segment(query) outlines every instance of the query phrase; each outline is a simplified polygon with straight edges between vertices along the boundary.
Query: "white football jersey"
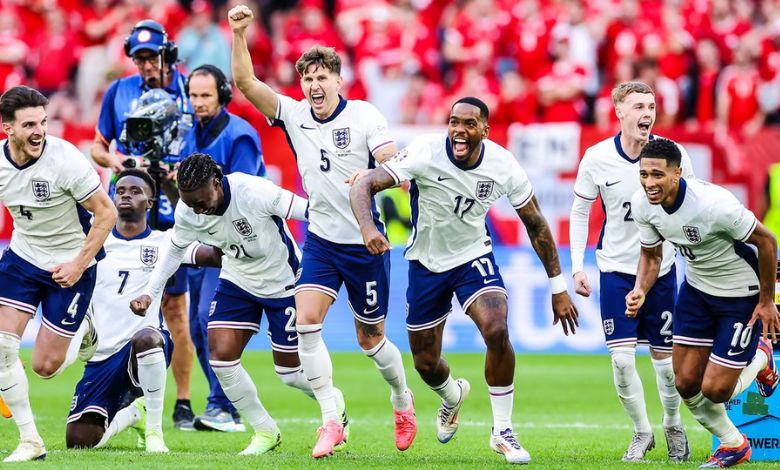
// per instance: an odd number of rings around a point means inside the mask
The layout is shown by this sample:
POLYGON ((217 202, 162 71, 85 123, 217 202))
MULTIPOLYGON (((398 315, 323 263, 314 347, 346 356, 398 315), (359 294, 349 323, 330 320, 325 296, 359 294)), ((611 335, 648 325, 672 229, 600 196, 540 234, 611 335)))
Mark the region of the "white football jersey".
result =
POLYGON ((639 190, 633 197, 634 216, 642 246, 653 247, 666 240, 675 245, 686 260, 686 280, 691 286, 713 296, 728 297, 745 297, 759 294, 758 261, 755 248, 743 242, 753 233, 758 222, 753 213, 742 205, 733 194, 722 187, 701 181, 681 179, 679 193, 674 206, 667 211, 660 205, 650 205, 643 190, 639 190))
MULTIPOLYGON (((592 203, 600 194, 605 214, 605 218, 596 252, 597 264, 601 272, 618 272, 635 276, 640 255, 639 236, 633 221, 633 214, 631 199, 634 193, 641 188, 639 176, 639 159, 632 160, 623 152, 619 134, 587 149, 580 163, 574 187, 575 196, 592 203)), ((660 275, 668 274, 675 259, 674 248, 671 244, 665 242, 663 260, 660 275)), ((690 179, 694 177, 690 158, 682 146, 678 146, 682 155, 681 165, 684 177, 690 179)))
MULTIPOLYGON (((375 167, 373 154, 379 149, 393 143, 386 120, 373 105, 364 101, 342 99, 334 114, 325 121, 315 117, 307 100, 298 101, 283 95, 278 95, 279 104, 273 124, 283 129, 295 154, 304 189, 309 199, 309 230, 322 238, 335 243, 346 244, 364 244, 358 224, 351 210, 349 199, 350 186, 343 182, 357 170, 375 167)), ((378 209, 374 211, 376 224, 383 228, 378 209)))
POLYGON ((478 161, 472 168, 464 169, 456 165, 447 136, 439 134, 422 136, 414 140, 404 149, 382 166, 398 183, 411 180, 412 230, 405 254, 407 260, 417 260, 432 272, 444 272, 492 251, 492 241, 485 222, 488 209, 501 197, 506 195, 515 209, 519 209, 529 202, 534 194, 532 186, 525 172, 510 151, 487 139, 483 140, 482 152, 478 161))
POLYGON ((98 333, 98 348, 90 361, 102 361, 123 348, 136 332, 148 326, 162 328, 164 324, 160 308, 162 294, 154 297, 146 316, 137 316, 129 308, 130 302, 143 293, 158 260, 163 259, 164 252, 170 245, 168 233, 149 229, 132 239, 126 239, 115 228, 104 243, 106 257, 97 264, 96 284, 92 298, 95 326, 98 333))
POLYGON ((80 253, 90 227, 91 214, 79 205, 101 189, 100 178, 84 154, 67 141, 47 135, 42 155, 19 168, 11 158, 8 139, 0 141, 3 156, 0 160, 0 200, 8 209, 15 222, 10 247, 17 255, 39 268, 46 270, 59 264, 72 261, 80 253))
POLYGON ((220 248, 223 252, 220 278, 226 279, 255 296, 266 298, 278 298, 292 296, 300 257, 300 252, 287 226, 285 219, 290 217, 296 195, 277 186, 265 178, 239 173, 233 173, 223 178, 224 200, 222 208, 213 215, 197 214, 180 200, 176 207, 174 228, 171 242, 182 249, 196 241, 220 248))

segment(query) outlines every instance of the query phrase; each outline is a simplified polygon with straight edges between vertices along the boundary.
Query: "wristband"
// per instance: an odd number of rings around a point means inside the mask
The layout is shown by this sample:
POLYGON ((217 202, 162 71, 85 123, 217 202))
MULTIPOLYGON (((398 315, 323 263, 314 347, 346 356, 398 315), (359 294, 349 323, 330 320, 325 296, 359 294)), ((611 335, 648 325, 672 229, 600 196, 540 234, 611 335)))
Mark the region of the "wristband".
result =
POLYGON ((562 273, 554 277, 549 278, 551 289, 553 295, 562 293, 567 291, 566 281, 562 273))

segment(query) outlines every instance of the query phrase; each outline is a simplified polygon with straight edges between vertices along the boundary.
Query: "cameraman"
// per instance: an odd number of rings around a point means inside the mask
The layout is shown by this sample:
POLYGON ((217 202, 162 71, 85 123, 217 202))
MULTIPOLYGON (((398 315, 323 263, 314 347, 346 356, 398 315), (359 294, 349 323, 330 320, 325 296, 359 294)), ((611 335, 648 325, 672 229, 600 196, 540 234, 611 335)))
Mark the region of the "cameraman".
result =
MULTIPOLYGON (((155 21, 144 20, 136 24, 124 45, 126 55, 131 57, 138 70, 138 74, 116 80, 109 87, 103 99, 95 138, 91 148, 91 155, 95 162, 117 174, 128 166, 135 166, 135 161, 129 158, 130 153, 120 141, 125 125, 126 115, 130 113, 141 95, 150 89, 163 88, 178 105, 182 121, 191 123, 192 117, 184 86, 186 79, 176 68, 177 50, 175 43, 169 40, 163 27, 155 21), (112 153, 109 148, 112 141, 116 141, 116 153, 112 153)), ((188 319, 185 294, 187 290, 186 272, 183 267, 176 274, 175 283, 166 290, 162 306, 164 317, 170 330, 175 347, 171 365, 177 388, 177 400, 173 418, 175 427, 183 429, 192 429, 193 415, 189 401, 193 349, 188 330, 188 319)), ((173 206, 161 191, 158 201, 158 229, 169 229, 173 224, 173 206)), ((108 191, 113 195, 113 181, 108 191)))
MULTIPOLYGON (((195 68, 189 76, 185 89, 192 105, 196 119, 196 126, 185 136, 181 155, 186 156, 198 151, 210 155, 226 174, 237 172, 262 176, 265 172, 259 135, 254 128, 243 119, 227 111, 226 107, 232 99, 232 88, 224 73, 217 66, 206 64, 195 68)), ((220 385, 209 364, 209 352, 207 336, 208 316, 212 299, 219 281, 219 268, 189 268, 190 310, 190 330, 200 364, 209 381, 210 391, 205 412, 194 420, 194 427, 199 430, 240 431, 243 427, 236 418, 236 412, 220 385)))

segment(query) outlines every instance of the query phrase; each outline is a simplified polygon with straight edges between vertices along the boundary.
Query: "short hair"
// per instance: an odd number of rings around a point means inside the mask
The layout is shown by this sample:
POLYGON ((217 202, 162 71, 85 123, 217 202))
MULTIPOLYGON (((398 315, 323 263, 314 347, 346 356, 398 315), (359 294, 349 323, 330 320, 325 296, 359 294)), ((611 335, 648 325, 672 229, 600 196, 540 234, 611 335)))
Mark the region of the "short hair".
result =
POLYGON ((340 75, 341 71, 341 58, 336 52, 334 48, 317 45, 303 53, 296 63, 296 69, 301 78, 312 64, 323 67, 333 73, 340 75))
POLYGON ((140 169, 131 168, 124 170, 117 175, 116 181, 118 181, 125 177, 135 177, 139 178, 145 182, 149 188, 151 192, 152 198, 156 198, 157 194, 157 187, 154 180, 147 172, 140 169))
POLYGON ((644 82, 636 81, 627 81, 629 82, 624 82, 616 86, 611 93, 613 104, 616 105, 623 102, 628 95, 632 93, 648 93, 654 96, 656 96, 652 88, 644 82))
POLYGON ((13 122, 15 119, 15 112, 20 109, 33 107, 46 106, 49 102, 47 98, 38 91, 30 87, 22 85, 13 87, 8 90, 0 96, 0 116, 4 122, 13 122))
POLYGON ((476 107, 480 110, 480 117, 484 119, 487 123, 489 116, 489 111, 488 107, 485 102, 475 97, 468 96, 459 99, 452 105, 451 110, 455 107, 454 106, 460 103, 470 104, 476 107))
POLYGON ((649 141, 642 149, 638 158, 657 158, 666 160, 668 167, 680 167, 681 165, 682 156, 679 148, 677 144, 671 140, 662 138, 656 138, 649 141))
POLYGON ((177 173, 177 179, 178 189, 183 192, 195 191, 205 185, 215 177, 219 179, 223 178, 223 173, 211 156, 197 152, 190 155, 185 159, 181 163, 177 173))

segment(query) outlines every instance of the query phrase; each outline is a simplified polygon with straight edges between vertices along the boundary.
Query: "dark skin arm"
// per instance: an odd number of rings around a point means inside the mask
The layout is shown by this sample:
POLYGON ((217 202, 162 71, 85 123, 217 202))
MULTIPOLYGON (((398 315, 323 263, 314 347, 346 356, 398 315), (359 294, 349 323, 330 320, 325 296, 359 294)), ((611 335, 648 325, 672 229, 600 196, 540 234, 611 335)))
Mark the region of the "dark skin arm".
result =
POLYGON ((350 192, 350 204, 353 212, 359 224, 364 243, 371 254, 379 255, 391 249, 391 245, 374 224, 371 208, 371 200, 373 195, 396 184, 394 180, 384 168, 380 167, 370 171, 353 183, 350 192))
POLYGON ((222 259, 223 253, 221 249, 208 245, 202 245, 197 248, 195 255, 196 266, 207 267, 213 267, 222 268, 222 259))
POLYGON ((762 334, 765 340, 777 341, 777 335, 780 330, 780 315, 774 302, 776 270, 777 239, 760 221, 746 242, 757 247, 758 255, 759 279, 760 283, 759 300, 748 325, 753 326, 758 320, 762 320, 762 334))
POLYGON ((625 314, 630 317, 636 317, 640 308, 643 304, 647 293, 654 285, 659 275, 661 263, 663 259, 663 252, 662 243, 657 246, 652 248, 642 247, 636 277, 635 285, 632 291, 627 294, 626 299, 626 309, 625 314))
MULTIPOLYGON (((552 233, 546 220, 541 211, 535 195, 529 202, 516 212, 522 221, 526 229, 533 247, 544 267, 547 275, 551 278, 561 274, 557 248, 552 233)), ((564 332, 567 336, 570 330, 574 335, 578 326, 578 313, 567 291, 552 295, 552 305, 554 317, 553 325, 560 323, 564 332)))

